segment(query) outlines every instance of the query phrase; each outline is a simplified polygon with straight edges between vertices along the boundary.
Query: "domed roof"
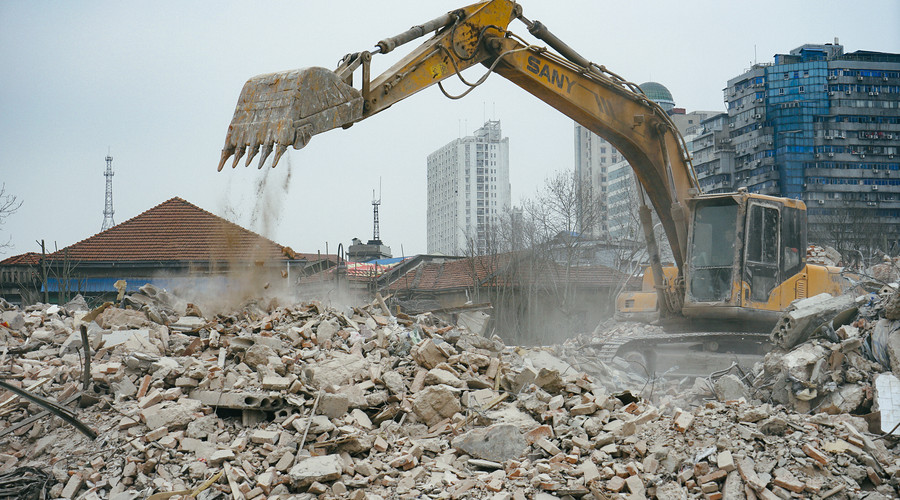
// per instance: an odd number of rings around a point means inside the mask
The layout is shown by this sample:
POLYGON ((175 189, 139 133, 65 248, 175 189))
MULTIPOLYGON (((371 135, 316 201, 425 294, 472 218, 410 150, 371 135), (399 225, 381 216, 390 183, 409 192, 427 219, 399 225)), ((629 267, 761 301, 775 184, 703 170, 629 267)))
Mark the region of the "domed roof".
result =
POLYGON ((675 108, 675 103, 671 93, 666 87, 659 83, 653 82, 645 82, 639 86, 646 96, 658 104, 664 111, 669 112, 675 108))
POLYGON ((655 101, 663 101, 674 102, 671 92, 662 84, 655 82, 646 82, 639 85, 642 91, 651 99, 655 101))

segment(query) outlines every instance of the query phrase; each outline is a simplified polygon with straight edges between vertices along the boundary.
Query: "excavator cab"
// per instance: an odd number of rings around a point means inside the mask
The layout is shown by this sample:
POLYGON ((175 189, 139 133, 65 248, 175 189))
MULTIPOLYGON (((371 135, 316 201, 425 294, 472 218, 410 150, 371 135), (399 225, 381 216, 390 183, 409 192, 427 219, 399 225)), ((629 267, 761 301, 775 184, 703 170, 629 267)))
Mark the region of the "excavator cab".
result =
POLYGON ((689 318, 729 319, 755 323, 774 324, 783 309, 796 299, 806 297, 808 277, 805 255, 807 233, 805 213, 806 208, 802 201, 741 192, 719 195, 701 195, 689 201, 692 217, 685 270, 685 301, 682 314, 689 318))

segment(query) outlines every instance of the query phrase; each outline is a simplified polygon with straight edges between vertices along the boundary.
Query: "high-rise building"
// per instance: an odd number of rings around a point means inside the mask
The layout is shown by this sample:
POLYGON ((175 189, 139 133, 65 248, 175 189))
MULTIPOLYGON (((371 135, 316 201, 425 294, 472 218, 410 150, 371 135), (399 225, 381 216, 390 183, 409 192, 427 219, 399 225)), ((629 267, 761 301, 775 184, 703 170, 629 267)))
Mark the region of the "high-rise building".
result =
POLYGON ((692 162, 694 170, 697 174, 702 192, 707 193, 733 192, 734 158, 734 151, 728 131, 728 113, 721 112, 704 119, 689 144, 692 154, 692 162))
POLYGON ((865 223, 869 231, 884 233, 887 243, 895 242, 900 234, 900 95, 900 54, 865 51, 846 53, 836 39, 834 44, 807 44, 775 57, 774 62, 756 64, 742 74, 728 81, 724 97, 728 112, 726 142, 734 151, 734 171, 729 185, 723 185, 725 170, 701 172, 701 184, 728 191, 745 186, 752 192, 802 199, 808 207, 811 238, 834 236, 835 228, 865 223))
POLYGON ((427 157, 427 253, 440 253, 448 255, 483 254, 496 250, 492 246, 492 239, 496 237, 501 216, 510 209, 511 191, 509 180, 509 139, 502 137, 500 121, 487 121, 482 127, 475 131, 473 135, 453 140, 427 157))
POLYGON ((594 238, 600 238, 608 232, 608 216, 606 208, 607 182, 608 171, 609 166, 621 160, 622 156, 609 142, 579 124, 575 123, 574 135, 575 143, 575 171, 577 176, 582 182, 582 187, 588 187, 591 191, 590 196, 582 199, 597 200, 601 205, 597 213, 598 217, 590 217, 597 222, 591 227, 584 227, 579 220, 578 231, 587 237, 594 238))

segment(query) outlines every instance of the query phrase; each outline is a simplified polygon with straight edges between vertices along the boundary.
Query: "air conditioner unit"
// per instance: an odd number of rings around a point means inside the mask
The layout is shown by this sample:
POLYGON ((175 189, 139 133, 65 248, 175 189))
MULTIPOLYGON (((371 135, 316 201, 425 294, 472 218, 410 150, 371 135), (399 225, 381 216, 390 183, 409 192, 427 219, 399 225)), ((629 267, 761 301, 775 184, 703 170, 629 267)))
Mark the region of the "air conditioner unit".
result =
POLYGON ((892 153, 890 156, 889 154, 889 159, 893 159, 894 157, 894 156, 892 153))
POLYGON ((873 169, 873 173, 876 174, 880 171, 877 169, 873 169))
POLYGON ((817 152, 814 156, 816 157, 814 158, 819 158, 820 156, 819 152, 818 154, 817 152))
POLYGON ((757 98, 756 101, 761 103, 765 100, 762 98, 757 98))
POLYGON ((734 128, 734 123, 729 123, 729 128, 734 128))
POLYGON ((769 141, 768 144, 770 146, 772 146, 774 144, 773 141, 769 141))
POLYGON ((888 81, 888 77, 887 76, 883 76, 883 81, 888 81))
POLYGON ((824 136, 824 139, 827 140, 832 140, 833 138, 833 136, 824 136))
POLYGON ((833 91, 829 91, 828 94, 830 96, 834 96, 834 92, 833 91))
POLYGON ((818 204, 822 205, 826 202, 825 201, 820 199, 819 201, 818 199, 818 204))
POLYGON ((851 92, 851 90, 847 90, 846 93, 847 95, 851 95, 852 90, 851 92))
POLYGON ((875 96, 877 96, 880 94, 878 93, 880 92, 877 91, 873 92, 874 97, 875 96))
POLYGON ((828 155, 828 157, 834 157, 834 153, 833 152, 829 152, 828 155))
POLYGON ((865 158, 865 154, 863 153, 861 153, 860 156, 860 158, 865 158))
POLYGON ((862 81, 863 80, 863 76, 862 75, 858 75, 857 77, 858 81, 862 81))
POLYGON ((837 78, 837 76, 835 75, 830 75, 826 78, 829 80, 833 80, 837 78))
POLYGON ((873 96, 877 94, 874 92, 871 92, 867 93, 871 96, 873 96))
POLYGON ((755 115, 754 116, 755 119, 760 119, 762 118, 761 114, 757 114, 755 115))
POLYGON ((878 186, 877 185, 873 185, 872 188, 873 191, 877 191, 878 190, 878 186))

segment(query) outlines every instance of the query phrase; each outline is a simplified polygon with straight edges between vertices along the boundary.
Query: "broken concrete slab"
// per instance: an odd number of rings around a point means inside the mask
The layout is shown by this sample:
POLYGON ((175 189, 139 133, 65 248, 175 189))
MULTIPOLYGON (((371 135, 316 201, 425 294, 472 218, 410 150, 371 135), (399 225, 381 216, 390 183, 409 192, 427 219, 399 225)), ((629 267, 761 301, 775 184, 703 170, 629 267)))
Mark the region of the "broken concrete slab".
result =
POLYGON ((527 451, 528 446, 523 435, 517 426, 510 424, 496 424, 488 427, 474 429, 458 436, 452 440, 452 445, 461 452, 478 458, 494 462, 503 462, 521 457, 527 451))
POLYGON ((412 408, 416 415, 425 423, 430 426, 435 424, 444 418, 448 418, 461 411, 460 399, 458 390, 449 386, 441 384, 437 385, 429 386, 418 392, 413 398, 412 408))
POLYGON ((306 458, 301 460, 290 469, 289 476, 293 486, 299 488, 308 486, 314 482, 327 482, 339 479, 343 470, 343 463, 339 455, 333 454, 306 458))

